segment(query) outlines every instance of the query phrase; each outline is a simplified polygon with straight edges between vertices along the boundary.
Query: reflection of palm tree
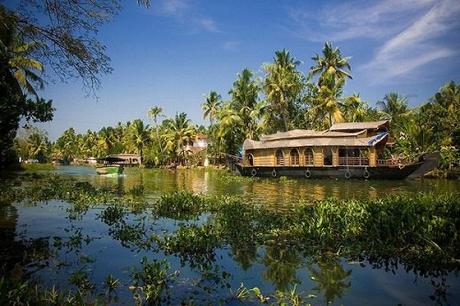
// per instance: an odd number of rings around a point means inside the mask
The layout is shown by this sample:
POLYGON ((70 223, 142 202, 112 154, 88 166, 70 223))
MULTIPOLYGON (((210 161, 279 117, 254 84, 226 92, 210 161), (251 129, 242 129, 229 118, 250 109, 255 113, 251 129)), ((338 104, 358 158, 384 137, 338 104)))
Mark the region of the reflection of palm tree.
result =
POLYGON ((312 264, 308 266, 309 273, 312 280, 318 284, 313 290, 323 294, 325 299, 328 304, 333 302, 336 299, 341 298, 347 289, 351 286, 351 282, 346 279, 351 275, 351 270, 345 271, 337 259, 327 258, 322 258, 318 260, 317 265, 319 269, 315 269, 312 264))
POLYGON ((264 277, 273 283, 277 290, 284 291, 291 285, 297 282, 296 273, 297 270, 301 264, 302 260, 298 253, 295 251, 279 245, 273 245, 268 247, 267 245, 265 257, 263 258, 263 262, 266 267, 266 271, 264 273, 264 277))

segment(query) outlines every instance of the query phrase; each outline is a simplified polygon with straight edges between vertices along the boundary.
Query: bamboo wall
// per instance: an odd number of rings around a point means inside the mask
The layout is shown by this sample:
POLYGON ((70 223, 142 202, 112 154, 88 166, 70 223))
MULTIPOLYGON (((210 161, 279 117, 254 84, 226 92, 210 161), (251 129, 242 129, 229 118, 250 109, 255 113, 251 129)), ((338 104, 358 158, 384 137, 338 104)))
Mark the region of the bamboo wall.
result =
MULTIPOLYGON (((276 167, 276 153, 277 149, 262 149, 258 150, 251 150, 247 152, 245 157, 243 161, 244 165, 249 166, 249 161, 247 157, 248 154, 252 154, 254 158, 253 157, 253 161, 254 166, 263 166, 276 167)), ((305 164, 305 148, 298 148, 299 156, 299 165, 291 165, 291 161, 290 154, 292 148, 284 148, 280 150, 282 150, 284 157, 284 166, 309 166, 305 164)), ((318 167, 324 166, 324 157, 323 150, 331 147, 313 147, 313 166, 318 167)), ((377 153, 375 147, 370 147, 368 156, 369 160, 369 166, 374 168, 377 164, 377 153)), ((332 166, 339 166, 339 147, 332 147, 332 166)))
POLYGON ((277 152, 273 149, 261 149, 263 150, 259 150, 253 151, 254 159, 254 166, 274 166, 275 164, 275 152, 277 152))

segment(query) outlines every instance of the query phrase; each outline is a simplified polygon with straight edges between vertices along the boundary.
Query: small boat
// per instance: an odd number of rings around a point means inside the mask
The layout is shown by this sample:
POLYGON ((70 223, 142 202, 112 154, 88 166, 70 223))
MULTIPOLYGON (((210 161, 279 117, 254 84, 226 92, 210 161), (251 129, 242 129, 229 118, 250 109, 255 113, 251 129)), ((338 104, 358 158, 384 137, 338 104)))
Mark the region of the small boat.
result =
POLYGON ((388 179, 399 179, 420 177, 436 168, 439 160, 439 153, 422 154, 416 162, 408 162, 401 158, 385 158, 385 150, 389 137, 388 129, 389 125, 388 120, 373 122, 345 123, 335 124, 327 131, 301 130, 294 130, 268 135, 263 135, 258 141, 247 139, 243 145, 243 157, 239 160, 234 158, 229 162, 243 176, 257 176, 274 177, 287 176, 309 178, 331 177, 335 178, 388 179))
POLYGON ((96 168, 96 173, 100 175, 118 175, 123 173, 124 168, 122 164, 117 164, 123 161, 123 159, 116 157, 107 156, 107 157, 99 159, 98 162, 103 165, 101 165, 96 168))

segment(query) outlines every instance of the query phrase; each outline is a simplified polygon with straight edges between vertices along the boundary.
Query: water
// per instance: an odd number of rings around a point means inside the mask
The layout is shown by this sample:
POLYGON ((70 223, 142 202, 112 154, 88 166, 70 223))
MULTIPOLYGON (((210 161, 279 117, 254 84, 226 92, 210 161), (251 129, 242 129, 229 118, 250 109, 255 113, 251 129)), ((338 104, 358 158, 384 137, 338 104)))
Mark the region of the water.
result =
POLYGON ((416 180, 350 180, 328 179, 291 179, 283 180, 267 178, 249 178, 227 175, 223 170, 206 171, 202 169, 172 171, 168 170, 125 168, 125 174, 117 177, 96 175, 94 168, 86 167, 59 167, 57 173, 71 175, 99 186, 114 186, 124 190, 128 190, 136 186, 143 186, 147 194, 151 196, 156 196, 165 192, 172 192, 176 190, 185 190, 199 194, 222 195, 228 194, 248 196, 254 200, 269 204, 280 205, 292 203, 301 200, 323 200, 330 197, 334 197, 342 199, 376 199, 383 196, 408 193, 413 194, 419 192, 449 193, 460 192, 460 180, 438 180, 434 179, 416 180))
MULTIPOLYGON (((171 304, 177 304, 192 297, 197 305, 205 303, 216 304, 220 301, 225 304, 238 305, 242 303, 233 297, 242 282, 246 288, 257 287, 271 302, 275 302, 274 292, 294 290, 306 302, 316 305, 330 303, 338 305, 390 305, 401 304, 405 305, 460 304, 460 280, 457 269, 437 274, 424 272, 416 266, 409 266, 395 258, 353 259, 323 253, 315 255, 285 243, 251 243, 251 227, 247 228, 245 223, 225 225, 219 215, 205 214, 187 221, 155 216, 150 210, 125 215, 123 221, 108 225, 100 216, 105 206, 95 206, 75 217, 70 212, 71 204, 55 200, 35 205, 23 203, 0 207, 1 257, 7 262, 19 262, 30 276, 49 287, 55 285, 64 290, 77 288, 69 280, 73 275, 83 272, 92 284, 91 297, 105 291, 104 281, 109 273, 121 281, 111 304, 134 304, 132 290, 127 289, 133 284, 133 269, 140 269, 143 256, 151 260, 167 259, 170 273, 181 271, 170 285, 171 304), (190 252, 170 252, 164 247, 143 248, 134 237, 122 235, 136 232, 146 237, 154 233, 171 233, 189 224, 217 226, 228 226, 229 237, 209 242, 213 247, 203 254, 190 252)), ((211 195, 240 195, 259 204, 277 208, 292 205, 299 200, 322 200, 328 197, 366 199, 374 199, 391 194, 416 193, 421 191, 439 193, 460 191, 460 182, 440 180, 396 181, 252 179, 229 176, 222 171, 188 170, 126 169, 125 174, 119 177, 96 176, 94 168, 82 167, 60 167, 55 171, 98 186, 111 186, 124 191, 142 186, 147 198, 153 199, 164 193, 182 190, 211 195)), ((244 303, 258 304, 259 300, 253 297, 244 303)))

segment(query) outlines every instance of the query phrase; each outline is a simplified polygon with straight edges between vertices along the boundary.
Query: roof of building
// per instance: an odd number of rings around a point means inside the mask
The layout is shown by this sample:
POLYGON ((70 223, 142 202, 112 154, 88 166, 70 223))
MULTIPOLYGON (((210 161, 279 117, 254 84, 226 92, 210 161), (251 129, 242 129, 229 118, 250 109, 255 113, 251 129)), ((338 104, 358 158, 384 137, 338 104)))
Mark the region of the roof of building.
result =
POLYGON ((202 133, 198 133, 195 137, 195 139, 201 140, 200 139, 206 140, 208 138, 207 135, 206 135, 202 133))
POLYGON ((329 130, 332 131, 356 130, 361 130, 378 129, 382 127, 387 126, 389 121, 387 120, 380 120, 382 121, 368 122, 355 122, 341 123, 337 123, 333 124, 329 130))
POLYGON ((258 149, 279 148, 313 147, 322 146, 336 146, 359 147, 369 147, 374 146, 388 137, 388 133, 382 133, 371 137, 314 137, 291 139, 282 139, 266 141, 256 141, 247 139, 243 144, 244 150, 258 149))
POLYGON ((365 132, 364 130, 351 133, 338 132, 334 131, 318 131, 310 130, 297 129, 284 132, 278 132, 274 134, 266 135, 262 135, 260 139, 262 141, 271 141, 285 139, 308 138, 318 138, 339 137, 348 137, 353 136, 351 137, 357 136, 365 132))

